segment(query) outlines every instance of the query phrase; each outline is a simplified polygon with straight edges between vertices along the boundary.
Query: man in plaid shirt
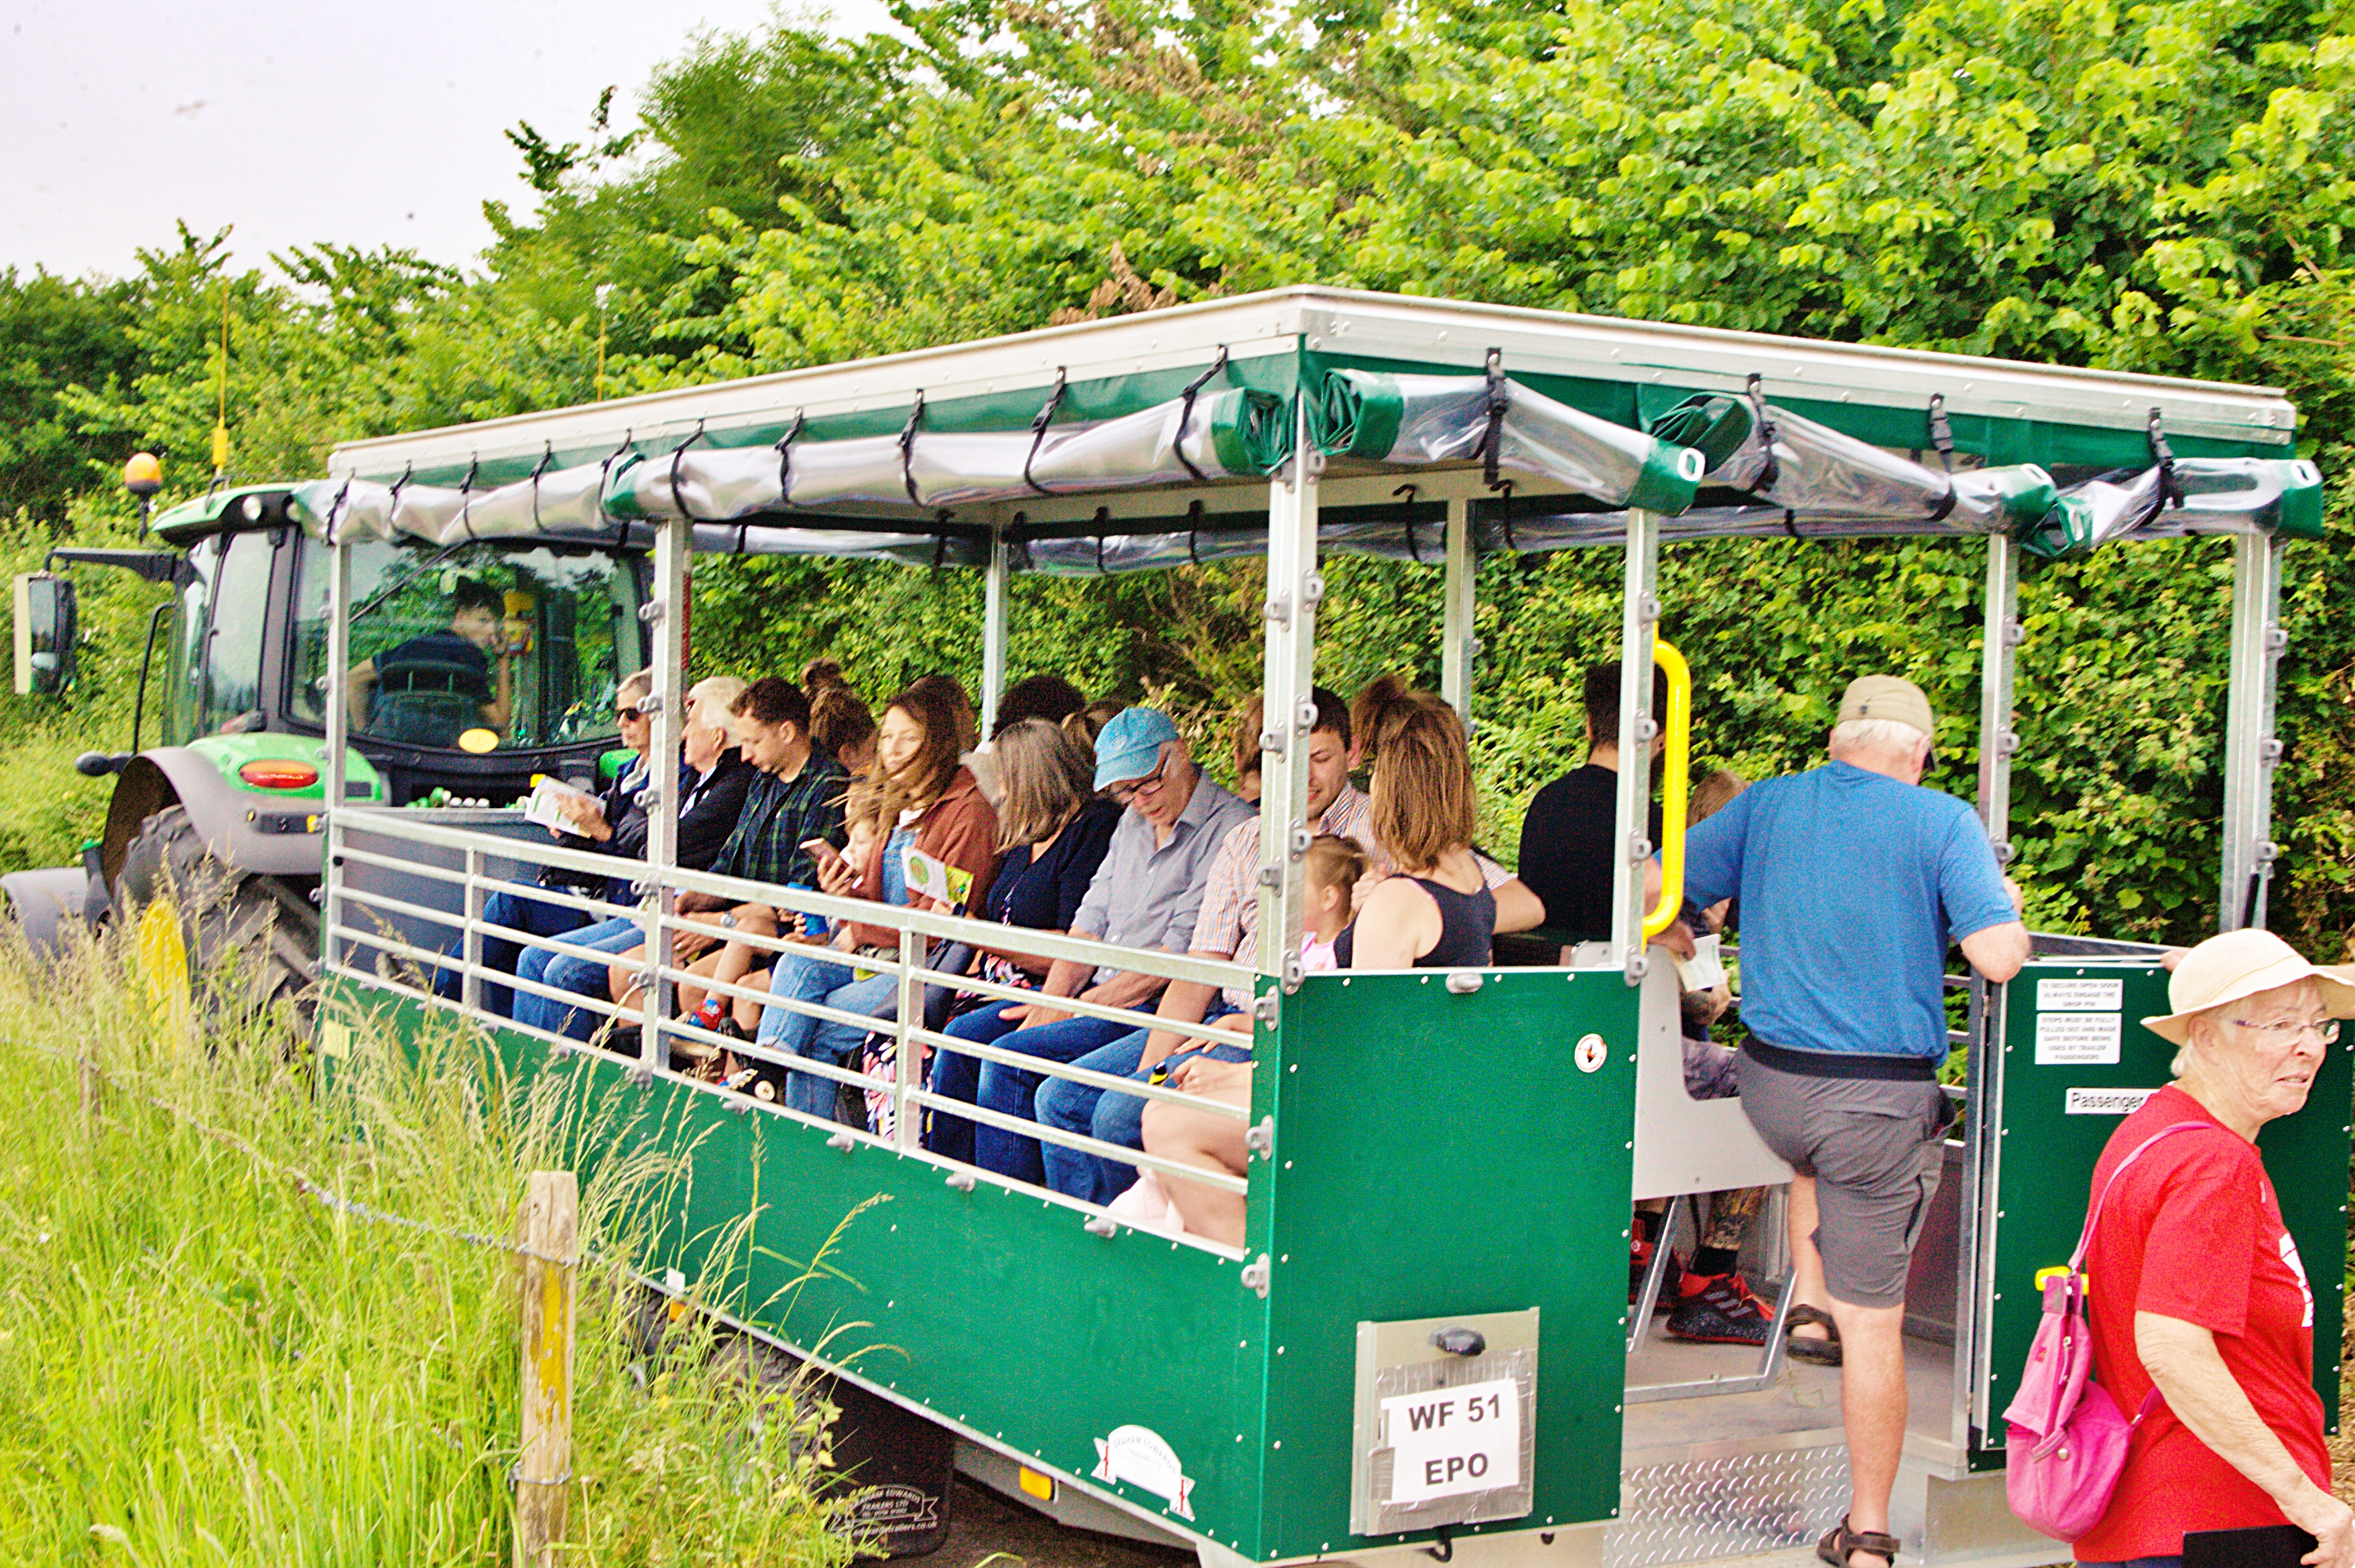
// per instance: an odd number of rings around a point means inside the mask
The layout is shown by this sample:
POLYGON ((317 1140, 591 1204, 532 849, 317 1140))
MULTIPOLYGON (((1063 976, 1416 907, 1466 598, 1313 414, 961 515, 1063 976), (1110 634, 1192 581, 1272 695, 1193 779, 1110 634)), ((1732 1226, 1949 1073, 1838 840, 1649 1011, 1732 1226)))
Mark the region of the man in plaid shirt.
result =
MULTIPOLYGON (((802 689, 778 677, 766 677, 748 686, 730 709, 741 753, 760 771, 747 795, 742 815, 709 869, 715 873, 773 885, 815 884, 815 867, 805 841, 841 837, 847 776, 837 763, 816 751, 808 738, 809 704, 802 689)), ((635 921, 615 921, 573 939, 585 951, 565 953, 547 965, 545 983, 581 995, 607 994, 624 1003, 646 957, 640 926, 635 921)), ((714 939, 741 928, 774 934, 776 912, 765 903, 733 904, 725 898, 688 891, 679 896, 675 910, 715 929, 714 939)), ((538 998, 531 1023, 578 1039, 588 1039, 601 1019, 597 1013, 538 998)), ((741 980, 753 958, 751 944, 730 940, 715 968, 724 980, 741 980)), ((711 943, 684 932, 675 937, 674 957, 681 962, 711 943)))

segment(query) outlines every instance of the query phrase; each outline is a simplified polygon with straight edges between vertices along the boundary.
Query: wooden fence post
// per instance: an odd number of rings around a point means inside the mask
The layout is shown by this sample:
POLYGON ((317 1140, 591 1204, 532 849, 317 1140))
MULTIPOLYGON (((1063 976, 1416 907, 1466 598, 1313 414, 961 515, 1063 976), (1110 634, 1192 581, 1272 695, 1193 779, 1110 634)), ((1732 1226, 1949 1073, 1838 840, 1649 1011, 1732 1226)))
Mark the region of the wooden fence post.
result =
POLYGON ((578 1216, 578 1184, 572 1172, 533 1172, 518 1219, 517 1243, 527 1253, 521 1260, 520 1313, 521 1439, 517 1464, 514 1562, 517 1568, 550 1568, 555 1545, 564 1538, 570 1470, 570 1434, 578 1216))

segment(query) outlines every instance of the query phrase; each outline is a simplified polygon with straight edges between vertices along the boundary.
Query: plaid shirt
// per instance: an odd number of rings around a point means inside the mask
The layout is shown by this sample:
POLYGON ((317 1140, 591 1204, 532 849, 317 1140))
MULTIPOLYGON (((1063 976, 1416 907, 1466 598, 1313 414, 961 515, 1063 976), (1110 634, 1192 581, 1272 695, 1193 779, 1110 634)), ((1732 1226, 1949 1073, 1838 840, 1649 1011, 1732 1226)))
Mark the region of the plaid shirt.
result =
POLYGON ((789 781, 764 772, 751 783, 741 816, 710 868, 711 873, 773 885, 816 886, 813 859, 801 844, 812 838, 839 839, 844 825, 843 797, 847 791, 848 776, 836 762, 814 751, 797 775, 789 781))

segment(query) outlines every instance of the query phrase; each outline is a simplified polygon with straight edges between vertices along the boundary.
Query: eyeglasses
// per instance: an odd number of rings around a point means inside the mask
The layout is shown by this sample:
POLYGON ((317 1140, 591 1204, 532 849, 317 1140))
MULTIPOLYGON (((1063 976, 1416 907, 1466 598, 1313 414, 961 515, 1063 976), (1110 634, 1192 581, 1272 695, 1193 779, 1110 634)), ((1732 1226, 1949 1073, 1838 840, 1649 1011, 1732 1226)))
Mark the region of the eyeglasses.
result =
POLYGON ((641 712, 634 708, 625 708, 616 709, 615 716, 618 722, 626 723, 633 721, 650 721, 651 716, 641 712))
POLYGON ((1139 780, 1125 784, 1116 784, 1109 787, 1107 794, 1113 801, 1125 806, 1146 795, 1157 792, 1167 781, 1167 774, 1170 759, 1165 756, 1153 772, 1139 780))
POLYGON ((2231 1020, 2238 1027, 2256 1031, 2277 1040, 2295 1041, 2310 1033, 2323 1045, 2334 1044, 2339 1037, 2340 1024, 2336 1019, 2317 1021, 2287 1020, 2270 1022, 2255 1022, 2238 1019, 2231 1020))

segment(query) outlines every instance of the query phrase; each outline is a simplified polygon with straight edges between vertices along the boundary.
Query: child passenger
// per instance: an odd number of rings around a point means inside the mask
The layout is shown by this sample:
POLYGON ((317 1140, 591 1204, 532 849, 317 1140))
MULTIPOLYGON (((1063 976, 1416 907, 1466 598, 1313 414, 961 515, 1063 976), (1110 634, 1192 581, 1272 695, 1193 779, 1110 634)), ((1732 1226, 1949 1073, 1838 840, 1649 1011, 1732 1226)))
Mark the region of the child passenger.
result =
POLYGON ((1305 869, 1307 895, 1301 965, 1304 972, 1329 971, 1339 967, 1334 944, 1351 920, 1354 890, 1366 874, 1369 860, 1362 848, 1353 840, 1337 835, 1321 834, 1313 839, 1306 854, 1305 869))

